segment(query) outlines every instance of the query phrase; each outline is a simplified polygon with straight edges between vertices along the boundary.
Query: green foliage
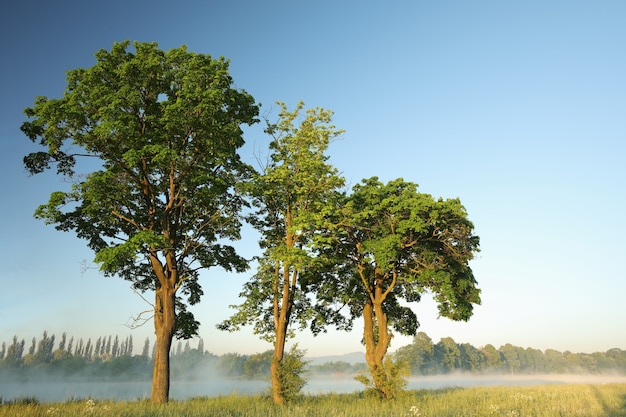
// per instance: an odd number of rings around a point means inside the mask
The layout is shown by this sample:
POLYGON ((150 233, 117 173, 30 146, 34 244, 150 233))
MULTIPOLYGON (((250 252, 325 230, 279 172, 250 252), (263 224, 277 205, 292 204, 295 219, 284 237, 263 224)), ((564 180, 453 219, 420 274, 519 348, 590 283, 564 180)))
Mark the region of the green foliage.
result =
POLYGON ((272 359, 273 352, 270 350, 265 351, 265 352, 249 356, 243 365, 243 377, 250 379, 266 379, 270 373, 270 367, 272 359))
MULTIPOLYGON (((296 399, 302 389, 306 384, 305 374, 307 363, 304 359, 305 350, 298 349, 297 345, 293 345, 289 352, 284 357, 282 361, 278 365, 278 372, 280 380, 279 386, 281 387, 280 397, 284 399, 286 402, 290 402, 296 399)), ((272 391, 276 388, 272 387, 272 391)))
POLYGON ((441 364, 445 373, 451 372, 460 367, 460 360, 461 354, 459 347, 453 339, 449 337, 441 339, 434 347, 434 357, 437 362, 441 364))
POLYGON ((424 332, 419 332, 413 339, 411 344, 398 348, 395 353, 396 360, 404 362, 408 364, 411 373, 415 375, 425 375, 433 373, 432 368, 434 363, 433 359, 434 349, 434 344, 428 335, 424 332))
POLYGON ((331 361, 308 366, 308 369, 311 374, 318 374, 338 376, 339 375, 350 375, 362 372, 367 370, 367 365, 364 363, 350 363, 343 361, 331 361))
POLYGON ((385 375, 377 379, 384 382, 376 383, 373 377, 369 377, 363 373, 357 375, 353 379, 365 385, 365 394, 373 396, 380 399, 390 399, 398 397, 406 387, 408 383, 407 379, 410 374, 409 366, 406 362, 400 361, 396 361, 390 357, 385 357, 384 367, 372 372, 381 372, 385 375))
POLYGON ((469 262, 478 250, 479 238, 473 234, 473 225, 467 218, 467 213, 458 199, 437 200, 427 194, 419 193, 416 184, 399 179, 383 184, 375 176, 353 187, 353 191, 335 214, 335 227, 327 237, 334 242, 327 247, 342 264, 326 274, 327 281, 317 284, 316 294, 326 303, 339 305, 348 304, 352 318, 360 317, 363 304, 379 290, 390 328, 401 334, 415 335, 419 323, 413 311, 400 301, 418 302, 423 294, 429 291, 437 303, 440 315, 455 320, 467 320, 471 317, 474 305, 480 303, 480 291, 477 287, 469 262))
MULTIPOLYGON (((319 108, 303 110, 305 105, 301 102, 291 113, 284 103, 280 103, 279 122, 273 123, 267 122, 266 132, 272 137, 268 162, 244 187, 252 199, 254 210, 246 219, 261 233, 260 245, 264 254, 258 258, 257 272, 244 286, 240 295, 245 301, 240 305, 230 306, 238 311, 217 327, 223 330, 236 330, 244 325, 253 325, 255 333, 265 340, 274 342, 277 330, 274 324, 278 319, 274 314, 284 314, 289 326, 303 328, 310 326, 314 333, 321 332, 328 323, 337 324, 340 317, 325 309, 312 303, 308 293, 307 282, 315 276, 314 272, 328 265, 327 260, 316 251, 324 234, 319 231, 330 227, 328 215, 339 197, 338 189, 343 186, 344 180, 328 162, 327 149, 331 141, 343 132, 331 124, 333 112, 319 108)), ((291 327, 286 333, 293 335, 291 327)))
POLYGON ((323 279, 313 283, 314 291, 320 302, 339 307, 349 305, 349 322, 362 315, 365 321, 364 342, 369 355, 368 364, 372 372, 372 381, 381 392, 385 392, 384 357, 391 339, 391 331, 406 335, 415 335, 419 326, 418 318, 406 303, 418 302, 424 293, 431 293, 437 304, 440 315, 455 320, 468 320, 473 312, 473 306, 480 303, 480 293, 469 264, 478 250, 479 238, 473 234, 473 224, 468 220, 466 211, 458 199, 436 200, 428 194, 419 193, 416 184, 399 179, 384 184, 373 176, 354 186, 351 194, 345 197, 334 212, 334 227, 327 234, 327 244, 321 251, 330 254, 340 266, 321 274, 323 279))
POLYGON ((62 98, 37 97, 33 107, 25 110, 28 121, 23 123, 22 130, 30 140, 46 149, 24 157, 25 167, 34 174, 56 167, 56 172, 73 182, 70 190, 52 192, 48 203, 37 208, 35 216, 63 231, 74 231, 95 253, 95 260, 105 275, 116 275, 132 282, 133 288, 142 291, 154 290, 168 283, 175 289, 179 315, 177 336, 187 338, 197 333, 197 324, 190 312, 182 309, 183 303, 196 304, 203 293, 197 279, 199 269, 220 266, 228 270, 244 271, 247 263, 230 247, 217 242, 239 238, 240 221, 238 215, 244 201, 234 190, 236 184, 249 176, 249 167, 240 160, 236 150, 244 144, 240 125, 257 123, 258 108, 250 94, 233 87, 226 59, 188 52, 184 46, 166 51, 159 50, 157 43, 142 43, 125 41, 96 53, 96 64, 90 68, 70 70, 67 74, 67 88, 62 98))

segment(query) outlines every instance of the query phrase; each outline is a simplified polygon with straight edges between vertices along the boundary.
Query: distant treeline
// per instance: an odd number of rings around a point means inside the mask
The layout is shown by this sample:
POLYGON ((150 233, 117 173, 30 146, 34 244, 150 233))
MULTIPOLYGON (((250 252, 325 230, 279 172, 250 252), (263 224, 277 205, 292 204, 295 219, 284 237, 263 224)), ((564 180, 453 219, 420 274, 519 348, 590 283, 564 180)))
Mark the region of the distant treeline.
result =
POLYGON ((605 352, 587 353, 573 353, 568 351, 562 352, 551 349, 543 351, 529 347, 525 348, 506 344, 497 349, 491 344, 477 348, 468 343, 457 343, 450 337, 442 338, 438 343, 434 343, 426 333, 420 332, 414 338, 412 343, 397 350, 394 356, 397 361, 401 361, 409 365, 412 375, 429 375, 459 372, 524 374, 565 373, 588 373, 592 374, 610 372, 626 373, 626 351, 618 348, 611 349, 605 352))
MULTIPOLYGON (((491 345, 477 348, 467 343, 456 343, 451 337, 443 338, 437 343, 433 343, 426 333, 420 332, 409 345, 399 348, 393 356, 396 361, 405 363, 413 375, 430 375, 457 372, 526 374, 553 373, 602 373, 609 372, 626 373, 626 351, 616 348, 606 352, 584 353, 561 352, 550 349, 544 351, 505 344, 498 349, 491 345)), ((128 380, 149 380, 152 375, 152 359, 154 355, 154 347, 147 338, 139 355, 135 353, 132 335, 122 339, 117 336, 100 337, 94 341, 70 338, 64 333, 59 339, 45 331, 40 339, 33 338, 29 345, 15 336, 10 344, 3 342, 0 348, 0 377, 23 378, 49 376, 72 377, 87 379, 118 378, 128 380)), ((203 378, 210 371, 226 377, 253 379, 268 379, 272 355, 272 351, 249 355, 230 353, 219 356, 205 350, 202 338, 194 349, 188 341, 175 344, 171 353, 171 374, 173 379, 182 378, 188 379, 203 378)), ((342 374, 351 375, 367 369, 365 362, 352 364, 342 360, 307 366, 310 372, 320 374, 342 374)))

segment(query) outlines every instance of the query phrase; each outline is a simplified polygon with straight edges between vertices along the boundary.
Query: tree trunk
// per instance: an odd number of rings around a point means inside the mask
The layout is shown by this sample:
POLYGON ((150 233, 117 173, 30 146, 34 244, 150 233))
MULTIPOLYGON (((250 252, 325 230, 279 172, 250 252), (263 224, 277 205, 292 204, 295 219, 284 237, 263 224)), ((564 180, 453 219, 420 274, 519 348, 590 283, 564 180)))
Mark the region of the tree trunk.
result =
POLYGON ((382 307, 382 301, 374 303, 370 299, 363 308, 364 328, 364 337, 366 348, 366 360, 371 373, 373 383, 375 387, 385 399, 391 398, 393 394, 389 389, 387 372, 386 372, 383 361, 388 349, 391 338, 387 326, 387 319, 382 307))
POLYGON ((175 317, 175 293, 173 289, 159 286, 155 293, 155 313, 154 322, 155 326, 156 342, 152 383, 151 402, 160 404, 167 403, 169 399, 170 377, 170 351, 175 329, 176 318, 175 317))
POLYGON ((276 337, 273 356, 270 370, 271 370, 272 395, 275 404, 284 404, 285 400, 283 394, 284 388, 282 383, 281 370, 282 363, 284 356, 286 329, 286 323, 282 322, 276 329, 276 337))
MULTIPOLYGON (((285 400, 282 372, 282 366, 288 327, 289 326, 293 291, 289 276, 289 269, 285 266, 283 266, 282 292, 280 300, 276 297, 274 301, 275 341, 273 357, 271 366, 272 388, 273 399, 276 404, 284 404, 285 400)), ((293 280, 297 276, 294 271, 293 280)))

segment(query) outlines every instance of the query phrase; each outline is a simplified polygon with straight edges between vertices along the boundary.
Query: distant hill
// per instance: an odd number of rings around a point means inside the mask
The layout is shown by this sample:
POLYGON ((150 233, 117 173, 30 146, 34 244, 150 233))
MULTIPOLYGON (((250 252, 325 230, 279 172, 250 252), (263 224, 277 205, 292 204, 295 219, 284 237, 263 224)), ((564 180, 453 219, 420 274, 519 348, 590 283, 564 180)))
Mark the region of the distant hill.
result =
POLYGON ((352 364, 361 363, 365 363, 365 352, 353 352, 340 355, 336 355, 313 357, 305 357, 306 362, 307 360, 312 365, 317 365, 330 362, 346 362, 352 364))

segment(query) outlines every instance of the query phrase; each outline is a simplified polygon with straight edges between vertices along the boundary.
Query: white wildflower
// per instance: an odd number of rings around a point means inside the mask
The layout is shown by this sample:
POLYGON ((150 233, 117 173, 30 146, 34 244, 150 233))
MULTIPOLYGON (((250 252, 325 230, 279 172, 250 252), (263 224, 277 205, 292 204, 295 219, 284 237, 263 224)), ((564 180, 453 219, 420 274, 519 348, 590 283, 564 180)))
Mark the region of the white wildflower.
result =
POLYGON ((411 406, 408 413, 407 412, 407 416, 414 417, 419 417, 422 415, 417 406, 411 406))

